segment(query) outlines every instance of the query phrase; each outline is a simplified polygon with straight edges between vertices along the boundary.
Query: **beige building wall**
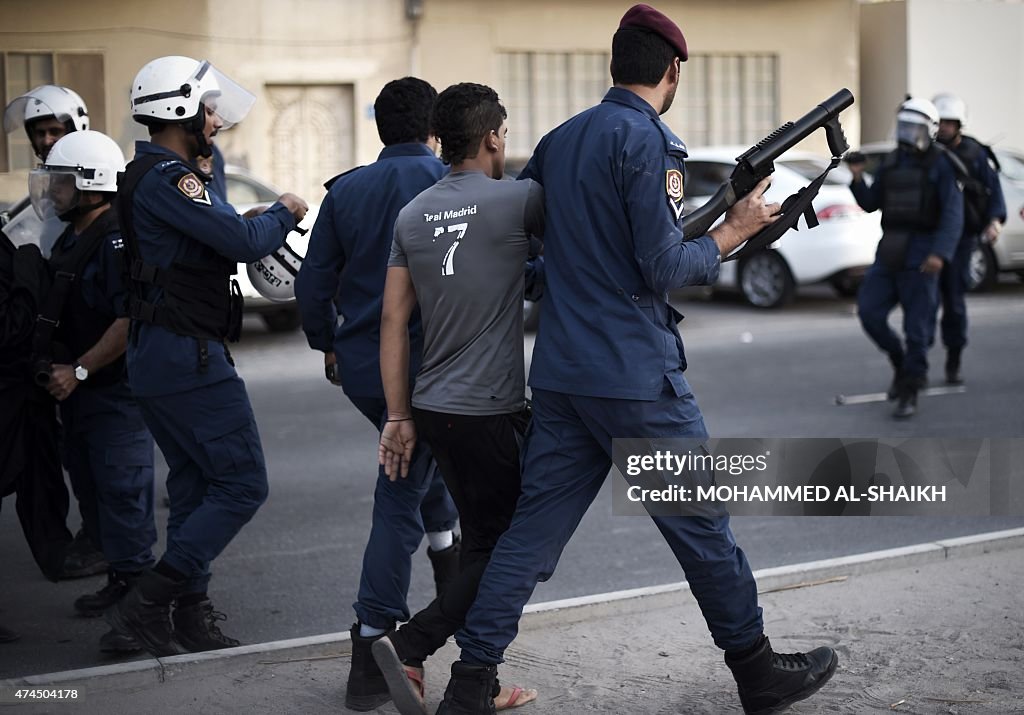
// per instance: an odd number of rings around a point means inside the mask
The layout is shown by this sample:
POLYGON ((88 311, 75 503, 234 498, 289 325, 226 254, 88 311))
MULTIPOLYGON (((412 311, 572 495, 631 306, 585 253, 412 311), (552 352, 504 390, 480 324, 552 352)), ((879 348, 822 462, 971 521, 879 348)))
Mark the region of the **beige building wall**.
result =
MULTIPOLYGON (((766 53, 778 56, 777 122, 795 119, 844 86, 858 93, 858 34, 859 16, 857 0, 694 0, 657 2, 656 6, 677 21, 686 36, 689 52, 707 54, 766 53)), ((520 0, 515 3, 483 3, 472 0, 426 0, 419 36, 419 52, 425 77, 441 88, 455 82, 472 81, 489 84, 503 94, 508 90, 501 87, 499 52, 610 52, 611 38, 628 3, 616 0, 564 1, 556 4, 547 0, 520 0)), ((844 115, 844 126, 851 142, 859 142, 860 130, 857 104, 844 115)), ((808 140, 801 148, 825 151, 824 135, 808 140)), ((687 142, 687 128, 668 117, 669 125, 687 142)), ((684 93, 688 67, 684 66, 684 93)))
POLYGON ((861 8, 861 36, 860 55, 861 71, 860 94, 862 101, 862 136, 865 143, 892 139, 894 127, 895 109, 903 100, 908 90, 907 8, 905 2, 880 2, 864 4, 861 8))
MULTIPOLYGON (((104 55, 105 131, 118 141, 131 159, 133 140, 146 137, 146 131, 130 119, 128 93, 133 76, 148 60, 172 53, 207 59, 256 95, 257 101, 247 120, 217 139, 228 161, 244 165, 264 179, 316 201, 322 197, 324 180, 355 165, 374 161, 381 147, 372 114, 373 100, 386 81, 409 74, 413 26, 406 18, 404 0, 293 0, 283 3, 272 0, 182 0, 171 4, 149 0, 49 0, 45 14, 39 12, 36 0, 0 0, 0 49, 7 51, 92 51, 104 55)), ((0 172, 0 201, 16 200, 26 193, 26 171, 0 172)))

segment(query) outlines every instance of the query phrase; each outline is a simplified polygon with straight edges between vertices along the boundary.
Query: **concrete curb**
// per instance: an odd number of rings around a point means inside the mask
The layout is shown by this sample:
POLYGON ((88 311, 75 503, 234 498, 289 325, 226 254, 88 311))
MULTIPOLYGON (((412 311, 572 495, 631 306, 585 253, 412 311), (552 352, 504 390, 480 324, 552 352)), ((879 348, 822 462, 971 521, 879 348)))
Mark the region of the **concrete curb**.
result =
MULTIPOLYGON (((87 683, 91 690, 149 687, 177 678, 217 674, 261 663, 345 657, 349 655, 349 632, 344 632, 255 644, 211 652, 141 660, 98 667, 0 680, 0 692, 25 687, 57 686, 64 688, 87 683)), ((954 558, 963 558, 1024 547, 1024 527, 830 559, 759 570, 754 574, 762 592, 833 578, 903 568, 954 558)), ((686 581, 528 605, 524 613, 523 629, 541 627, 555 619, 561 624, 605 616, 618 611, 648 610, 664 600, 668 606, 680 592, 689 591, 686 581)))

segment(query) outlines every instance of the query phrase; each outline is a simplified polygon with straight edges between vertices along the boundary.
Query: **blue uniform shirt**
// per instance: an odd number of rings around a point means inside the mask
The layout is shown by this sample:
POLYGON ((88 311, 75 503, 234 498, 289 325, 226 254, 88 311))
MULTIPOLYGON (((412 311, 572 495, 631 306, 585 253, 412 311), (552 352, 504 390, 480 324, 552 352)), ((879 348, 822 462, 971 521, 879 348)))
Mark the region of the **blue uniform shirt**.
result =
MULTIPOLYGON (((342 175, 331 185, 311 233, 307 252, 295 284, 305 334, 311 349, 336 353, 340 378, 345 394, 357 397, 384 398, 379 362, 379 334, 384 286, 396 218, 400 210, 417 195, 444 175, 446 168, 426 145, 417 142, 384 147, 375 163, 342 175)), ((410 322, 410 375, 418 371, 422 349, 422 333, 418 310, 410 322)))
MULTIPOLYGON (((983 183, 989 192, 988 221, 997 220, 1001 223, 1005 223, 1007 218, 1007 208, 998 173, 990 163, 987 151, 983 149, 976 153, 974 161, 967 168, 970 175, 983 183)), ((964 136, 961 142, 978 143, 973 138, 964 136)), ((958 150, 957 155, 964 158, 958 150)))
MULTIPOLYGON (((276 203, 260 216, 252 219, 243 219, 214 192, 206 191, 195 199, 178 187, 182 177, 194 172, 194 168, 180 157, 153 143, 140 141, 136 143, 136 157, 153 153, 166 155, 166 160, 157 164, 143 176, 135 190, 132 221, 143 262, 165 268, 174 262, 207 265, 219 255, 237 262, 250 262, 267 255, 281 246, 286 236, 295 226, 294 217, 283 204, 276 203)), ((184 391, 230 378, 235 375, 234 367, 228 362, 225 350, 210 346, 208 369, 203 373, 198 370, 198 342, 195 338, 179 335, 157 325, 139 322, 137 339, 129 339, 127 359, 130 385, 137 396, 154 396, 184 391)), ((146 299, 159 301, 159 288, 146 299)))
POLYGON ((718 278, 721 257, 715 242, 708 236, 684 242, 681 227, 685 146, 661 121, 656 110, 632 91, 611 87, 600 104, 568 120, 543 138, 520 178, 531 178, 544 185, 547 222, 544 243, 545 293, 529 382, 532 387, 576 395, 653 401, 660 396, 667 378, 679 396, 690 390, 681 375, 687 364, 677 324, 682 317, 668 302, 667 291, 684 286, 710 284, 718 278))
MULTIPOLYGON (((940 155, 929 168, 928 179, 935 184, 940 212, 938 224, 932 232, 911 232, 904 262, 904 269, 918 268, 930 254, 939 255, 947 264, 952 260, 963 230, 964 214, 963 197, 952 163, 940 155)), ((875 181, 870 186, 863 180, 850 183, 850 188, 858 204, 868 213, 882 208, 885 188, 884 172, 879 171, 875 181)), ((894 168, 917 166, 917 159, 901 148, 894 168)))
MULTIPOLYGON (((90 309, 113 321, 126 315, 126 297, 123 282, 123 244, 119 228, 115 228, 105 236, 99 247, 89 259, 78 278, 84 300, 90 309)), ((58 245, 69 250, 77 244, 80 237, 69 225, 58 241, 58 245)))

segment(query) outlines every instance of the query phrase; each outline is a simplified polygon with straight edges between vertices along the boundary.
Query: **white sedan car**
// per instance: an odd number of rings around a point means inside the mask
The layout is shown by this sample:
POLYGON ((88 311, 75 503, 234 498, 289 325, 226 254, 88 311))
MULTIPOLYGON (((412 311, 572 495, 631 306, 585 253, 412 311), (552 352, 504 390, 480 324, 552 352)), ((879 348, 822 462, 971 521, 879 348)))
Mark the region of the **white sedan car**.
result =
MULTIPOLYGON (((258 313, 268 329, 274 332, 295 330, 300 326, 301 320, 295 299, 284 303, 270 301, 257 292, 248 277, 245 263, 239 263, 236 277, 245 301, 245 312, 258 313)), ((266 206, 274 203, 282 192, 254 176, 245 169, 227 164, 225 173, 228 201, 240 215, 253 207, 266 206)), ((287 236, 287 242, 298 254, 304 256, 308 245, 308 236, 292 231, 287 236)), ((300 225, 305 228, 312 228, 319 206, 311 203, 306 216, 300 225)))
MULTIPOLYGON (((1024 280, 1024 154, 1013 150, 993 147, 993 150, 1000 165, 1000 182, 1007 208, 1007 221, 999 238, 994 244, 980 243, 971 256, 970 291, 985 291, 994 286, 1001 272, 1015 272, 1024 280)), ((879 142, 866 145, 858 150, 867 158, 866 171, 873 173, 885 156, 896 147, 893 142, 879 142)))
MULTIPOLYGON (((881 235, 879 213, 866 214, 857 204, 849 188, 850 174, 841 164, 829 174, 812 205, 819 221, 818 226, 808 231, 802 218, 798 224, 799 230, 790 230, 775 244, 742 260, 723 263, 716 288, 737 288, 751 305, 764 308, 775 308, 786 304, 801 285, 828 282, 843 296, 854 295, 866 268, 873 263, 876 248, 881 235)), ((685 188, 687 209, 693 210, 706 202, 733 171, 737 159, 748 147, 692 148, 685 163, 685 188)), ((766 195, 769 201, 781 202, 817 177, 830 162, 826 157, 806 152, 793 151, 785 153, 776 163, 771 186, 766 195)))

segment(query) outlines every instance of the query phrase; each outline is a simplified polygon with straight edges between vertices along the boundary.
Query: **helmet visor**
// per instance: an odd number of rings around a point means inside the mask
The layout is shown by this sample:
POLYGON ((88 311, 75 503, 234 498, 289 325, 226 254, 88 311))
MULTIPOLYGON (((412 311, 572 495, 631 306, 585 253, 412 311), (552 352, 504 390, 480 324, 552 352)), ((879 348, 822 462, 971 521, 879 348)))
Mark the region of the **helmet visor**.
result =
POLYGON ((29 184, 30 198, 37 215, 43 221, 63 215, 77 207, 80 199, 80 192, 77 186, 77 174, 72 171, 57 171, 46 169, 38 169, 29 173, 29 184))
POLYGON ((5 133, 11 133, 25 126, 27 122, 44 117, 54 117, 63 124, 72 118, 64 109, 55 110, 41 100, 27 93, 15 99, 8 105, 4 113, 4 129, 5 133))
POLYGON ((227 129, 241 121, 248 114, 256 100, 255 96, 215 68, 207 61, 202 61, 191 82, 196 85, 204 88, 200 101, 217 114, 223 122, 223 128, 227 129))
POLYGON ((45 259, 49 257, 53 246, 64 230, 66 224, 57 218, 53 218, 44 221, 39 218, 35 211, 30 209, 27 207, 18 213, 6 224, 0 229, 15 248, 25 245, 36 245, 45 259))
POLYGON ((921 123, 906 121, 897 121, 897 140, 899 144, 920 152, 926 151, 931 143, 931 133, 929 127, 921 123))

